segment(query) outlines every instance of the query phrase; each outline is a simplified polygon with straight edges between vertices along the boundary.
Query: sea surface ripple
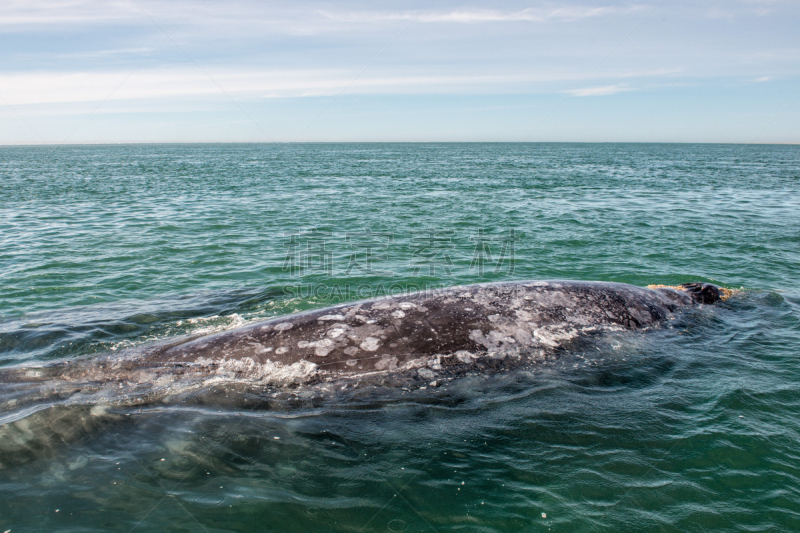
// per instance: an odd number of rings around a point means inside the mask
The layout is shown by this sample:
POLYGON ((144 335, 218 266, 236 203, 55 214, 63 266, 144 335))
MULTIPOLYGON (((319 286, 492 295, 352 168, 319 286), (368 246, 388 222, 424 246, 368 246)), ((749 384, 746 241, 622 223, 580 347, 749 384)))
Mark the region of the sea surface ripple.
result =
POLYGON ((667 327, 592 350, 572 350, 539 368, 458 377, 437 387, 340 390, 324 394, 299 388, 280 402, 255 394, 246 398, 214 396, 190 404, 117 407, 110 405, 41 405, 30 411, 15 408, 7 385, 0 384, 0 531, 473 531, 800 531, 800 146, 613 144, 236 144, 25 147, 0 147, 0 368, 99 357, 188 334, 211 333, 273 316, 406 290, 481 282, 555 278, 625 282, 640 285, 708 281, 739 290, 730 301, 684 314, 667 327))

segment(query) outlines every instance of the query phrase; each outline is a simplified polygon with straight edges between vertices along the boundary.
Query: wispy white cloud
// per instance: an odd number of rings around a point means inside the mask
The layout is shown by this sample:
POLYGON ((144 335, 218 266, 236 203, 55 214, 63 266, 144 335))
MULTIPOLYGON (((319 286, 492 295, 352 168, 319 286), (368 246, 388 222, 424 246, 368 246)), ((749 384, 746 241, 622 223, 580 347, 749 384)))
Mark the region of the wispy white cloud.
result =
POLYGON ((321 15, 329 19, 342 22, 371 23, 396 20, 414 20, 424 23, 473 23, 496 22, 543 22, 551 20, 564 21, 571 21, 602 16, 610 14, 627 13, 640 10, 642 6, 630 6, 623 8, 611 6, 566 6, 547 8, 528 8, 520 10, 508 11, 481 9, 460 9, 449 11, 364 11, 343 12, 319 11, 321 15))
POLYGON ((141 11, 131 2, 116 0, 105 2, 97 0, 4 0, 2 9, 3 13, 0 17, 0 26, 8 27, 21 26, 79 23, 99 23, 119 21, 129 19, 136 16, 141 16, 141 11))
POLYGON ((298 70, 210 70, 212 80, 196 67, 139 70, 131 75, 125 71, 106 72, 74 72, 70 73, 52 72, 20 73, 0 75, 0 93, 11 105, 21 105, 112 100, 140 100, 221 95, 220 87, 227 93, 238 98, 268 98, 322 96, 337 94, 347 87, 350 93, 390 94, 395 93, 437 92, 478 85, 501 84, 524 81, 524 77, 481 75, 432 75, 370 74, 353 81, 357 73, 352 71, 332 69, 298 70))
MULTIPOLYGON (((210 26, 234 24, 247 26, 254 23, 278 26, 281 31, 291 33, 312 28, 316 31, 335 30, 329 22, 374 24, 384 22, 414 20, 421 23, 465 23, 575 21, 610 15, 627 14, 642 10, 645 6, 634 4, 621 6, 588 4, 582 5, 549 4, 521 9, 490 9, 469 7, 446 10, 359 10, 350 2, 327 4, 321 9, 311 4, 272 3, 268 6, 247 0, 224 2, 208 0, 200 5, 189 23, 210 26), (327 20, 327 27, 320 24, 327 20)), ((182 0, 167 2, 155 2, 151 0, 140 0, 136 3, 126 0, 5 0, 0 25, 6 31, 20 31, 26 27, 77 24, 98 24, 109 23, 150 24, 143 15, 142 9, 157 20, 167 23, 180 21, 197 6, 197 2, 182 0)))
MULTIPOLYGON (((544 92, 558 92, 558 86, 582 79, 583 74, 556 72, 510 73, 463 73, 446 75, 406 72, 378 71, 364 74, 356 79, 357 72, 343 69, 263 70, 248 69, 206 70, 209 75, 194 67, 141 69, 131 74, 125 71, 75 72, 22 72, 0 75, 0 94, 10 105, 28 105, 96 101, 135 100, 194 97, 221 95, 220 87, 229 95, 238 99, 286 98, 336 95, 346 88, 349 94, 454 94, 544 92)), ((625 85, 619 84, 566 91, 573 96, 600 96, 633 90, 625 85)), ((626 79, 658 76, 662 71, 619 72, 613 77, 626 79)))
POLYGON ((621 85, 609 85, 603 86, 585 88, 573 89, 564 92, 576 97, 599 96, 606 96, 633 90, 632 88, 621 85))

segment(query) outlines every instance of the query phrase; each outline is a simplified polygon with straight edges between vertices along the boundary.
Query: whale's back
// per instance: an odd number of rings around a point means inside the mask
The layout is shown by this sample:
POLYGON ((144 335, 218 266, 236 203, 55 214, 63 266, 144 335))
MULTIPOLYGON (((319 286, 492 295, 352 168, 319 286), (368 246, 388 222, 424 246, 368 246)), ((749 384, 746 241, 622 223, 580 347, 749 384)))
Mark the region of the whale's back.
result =
POLYGON ((152 351, 145 359, 149 361, 203 364, 247 360, 258 364, 271 363, 291 365, 305 360, 328 372, 363 372, 392 370, 399 367, 427 365, 431 357, 457 356, 461 359, 499 353, 537 357, 587 332, 605 329, 638 329, 652 326, 666 319, 677 309, 692 303, 691 296, 672 289, 654 290, 617 283, 558 281, 544 281, 466 286, 358 302, 273 319, 152 351))

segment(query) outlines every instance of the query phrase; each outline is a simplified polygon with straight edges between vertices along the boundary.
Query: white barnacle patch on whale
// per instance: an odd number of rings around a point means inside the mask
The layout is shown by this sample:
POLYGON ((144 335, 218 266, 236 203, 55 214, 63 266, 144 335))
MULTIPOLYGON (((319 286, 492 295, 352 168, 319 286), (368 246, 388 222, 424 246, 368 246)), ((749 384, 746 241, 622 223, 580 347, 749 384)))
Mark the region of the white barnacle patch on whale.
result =
POLYGON ((354 346, 350 346, 346 348, 342 351, 347 355, 352 356, 356 355, 359 351, 359 348, 354 346))
POLYGON ((480 329, 470 330, 469 338, 477 343, 481 343, 484 339, 484 335, 480 329))
POLYGON ((274 326, 274 329, 278 331, 286 331, 292 328, 293 327, 293 323, 289 322, 283 322, 274 326))
POLYGON ((404 311, 400 310, 397 310, 393 312, 392 311, 391 316, 397 319, 401 319, 405 317, 406 315, 404 311))
POLYGON ((534 336, 544 345, 550 347, 556 347, 563 343, 571 340, 578 336, 578 331, 573 328, 565 329, 558 327, 544 327, 534 330, 534 336))
POLYGON ((478 355, 477 355, 465 350, 459 350, 454 354, 459 361, 463 363, 468 364, 472 362, 473 360, 478 358, 478 355))
POLYGON ((326 338, 315 342, 315 355, 322 357, 327 356, 333 349, 335 343, 331 340, 326 338))
POLYGON ((360 344, 360 348, 366 351, 375 351, 379 348, 380 344, 380 340, 374 337, 368 337, 360 344))
POLYGON ((375 368, 378 370, 393 370, 397 368, 398 364, 398 357, 394 356, 385 355, 379 360, 375 363, 375 368))
POLYGON ((524 345, 528 343, 523 342, 531 338, 524 335, 524 329, 520 335, 520 329, 511 324, 501 324, 497 330, 491 330, 485 334, 480 330, 472 330, 469 335, 469 338, 489 351, 519 350, 518 343, 524 345))
POLYGON ((267 360, 263 363, 259 363, 247 357, 238 360, 201 358, 196 361, 200 367, 211 368, 217 378, 256 382, 265 384, 284 385, 306 381, 317 372, 317 365, 306 360, 302 360, 289 365, 267 360))
POLYGON ((333 328, 327 332, 327 335, 331 338, 335 339, 340 337, 341 335, 345 333, 345 329, 343 328, 333 328))
POLYGON ((281 355, 286 353, 289 352, 289 348, 287 347, 282 347, 284 346, 277 348, 275 351, 276 354, 281 355))
POLYGON ((502 331, 493 330, 488 333, 487 337, 490 343, 494 346, 498 346, 505 342, 515 342, 511 338, 507 337, 502 331))
POLYGON ((335 343, 330 339, 324 338, 318 341, 311 341, 311 342, 303 340, 297 343, 297 347, 301 349, 306 349, 313 348, 315 351, 315 355, 322 357, 326 356, 333 350, 335 343))
POLYGON ((406 311, 413 309, 417 307, 417 305, 411 302, 402 302, 398 305, 400 309, 406 311))

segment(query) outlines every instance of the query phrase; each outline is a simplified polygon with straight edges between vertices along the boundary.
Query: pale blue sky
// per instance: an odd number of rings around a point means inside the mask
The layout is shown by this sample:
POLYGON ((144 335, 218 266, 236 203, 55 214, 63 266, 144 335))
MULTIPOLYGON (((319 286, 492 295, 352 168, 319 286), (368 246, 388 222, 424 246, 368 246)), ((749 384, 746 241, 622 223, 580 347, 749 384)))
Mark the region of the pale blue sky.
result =
POLYGON ((351 141, 539 141, 800 142, 800 1, 678 1, 462 2, 431 0, 405 2, 363 1, 291 2, 196 0, 3 0, 0 9, 0 144, 112 142, 351 141))

